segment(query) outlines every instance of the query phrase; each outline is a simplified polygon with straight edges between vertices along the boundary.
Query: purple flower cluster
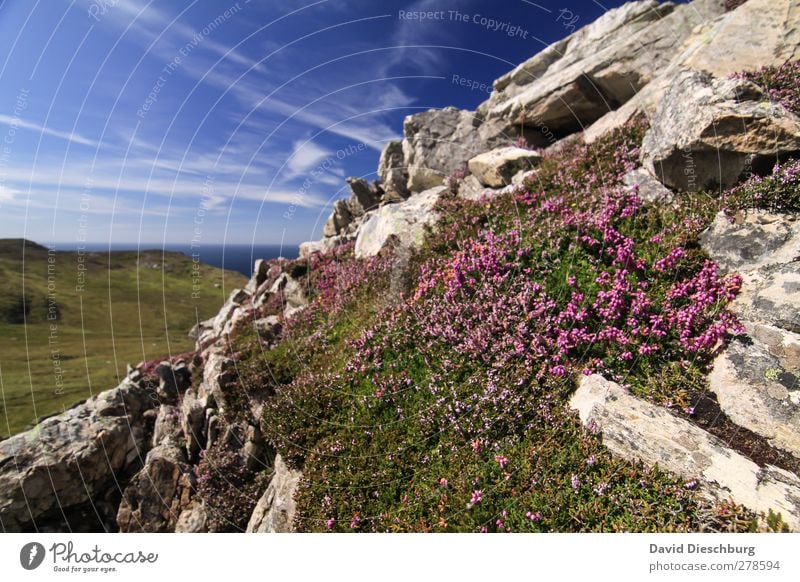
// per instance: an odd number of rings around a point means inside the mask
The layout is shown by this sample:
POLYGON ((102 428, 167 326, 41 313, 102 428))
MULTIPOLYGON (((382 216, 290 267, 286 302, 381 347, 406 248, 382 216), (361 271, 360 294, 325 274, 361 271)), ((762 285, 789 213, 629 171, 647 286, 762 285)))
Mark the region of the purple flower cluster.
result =
POLYGON ((779 103, 792 112, 800 113, 800 61, 796 60, 786 62, 779 66, 766 66, 754 71, 738 72, 735 77, 748 80, 760 86, 766 90, 771 100, 779 103))

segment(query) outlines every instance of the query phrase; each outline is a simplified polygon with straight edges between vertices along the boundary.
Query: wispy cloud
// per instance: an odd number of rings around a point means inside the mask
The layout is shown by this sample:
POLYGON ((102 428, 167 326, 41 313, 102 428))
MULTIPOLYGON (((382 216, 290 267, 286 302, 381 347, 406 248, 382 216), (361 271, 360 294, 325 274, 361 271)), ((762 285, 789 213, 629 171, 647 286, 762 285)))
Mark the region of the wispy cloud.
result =
POLYGON ((300 175, 313 168, 332 154, 330 150, 322 147, 312 141, 298 140, 294 145, 294 149, 287 163, 288 176, 295 176, 300 175))
POLYGON ((85 137, 79 134, 71 132, 57 130, 26 120, 4 114, 0 114, 0 123, 7 126, 25 129, 38 133, 55 137, 77 144, 93 147, 98 147, 98 142, 85 137))

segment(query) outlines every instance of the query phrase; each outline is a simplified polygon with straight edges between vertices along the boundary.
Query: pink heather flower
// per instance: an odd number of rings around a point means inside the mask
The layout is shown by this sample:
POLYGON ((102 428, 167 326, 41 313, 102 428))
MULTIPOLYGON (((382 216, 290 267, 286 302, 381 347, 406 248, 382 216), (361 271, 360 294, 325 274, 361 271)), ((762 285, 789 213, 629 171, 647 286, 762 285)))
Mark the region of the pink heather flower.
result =
POLYGON ((482 451, 483 447, 482 442, 478 439, 476 439, 472 441, 471 445, 475 453, 479 453, 482 451))
POLYGON ((587 458, 586 463, 587 465, 591 467, 595 465, 597 461, 597 459, 596 455, 592 454, 591 456, 587 458))
POLYGON ((448 485, 448 480, 444 477, 439 480, 439 485, 446 488, 448 485))
POLYGON ((599 496, 601 496, 605 493, 609 486, 608 483, 602 482, 598 485, 594 488, 594 492, 599 496))
POLYGON ((473 506, 478 504, 482 501, 483 491, 481 490, 474 490, 471 497, 470 504, 471 505, 473 506))
POLYGON ((541 512, 538 511, 534 513, 534 512, 529 511, 525 514, 527 518, 534 522, 538 522, 542 520, 542 516, 541 512))
POLYGON ((685 486, 685 488, 689 490, 693 490, 697 488, 698 484, 697 480, 692 479, 694 480, 687 481, 684 486, 685 486))
POLYGON ((499 465, 501 469, 505 469, 509 462, 509 460, 505 457, 501 455, 495 455, 495 460, 499 465))
POLYGON ((332 530, 335 524, 335 520, 333 518, 329 518, 325 523, 327 531, 328 530, 332 530))
POLYGON ((580 489, 581 483, 579 477, 576 475, 574 473, 571 477, 571 486, 573 490, 578 491, 580 489))

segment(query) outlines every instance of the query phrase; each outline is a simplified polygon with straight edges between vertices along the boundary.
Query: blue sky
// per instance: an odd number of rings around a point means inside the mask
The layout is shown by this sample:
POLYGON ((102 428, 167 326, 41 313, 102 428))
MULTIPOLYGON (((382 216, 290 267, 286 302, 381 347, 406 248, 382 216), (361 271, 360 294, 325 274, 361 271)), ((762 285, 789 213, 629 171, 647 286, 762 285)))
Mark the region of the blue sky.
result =
POLYGON ((569 10, 578 28, 623 2, 582 0, 387 0, 209 0, 180 2, 136 0, 4 0, 0 12, 0 238, 24 237, 41 242, 75 243, 79 238, 95 243, 188 244, 193 238, 202 244, 293 244, 318 238, 333 201, 348 194, 343 178, 352 174, 373 180, 381 147, 388 140, 400 137, 404 116, 422 110, 450 105, 473 109, 489 95, 453 83, 453 75, 486 84, 570 31, 562 10, 569 10), (422 22, 401 17, 401 12, 444 11, 445 19, 422 22), (487 27, 485 18, 519 28, 515 36, 487 27))

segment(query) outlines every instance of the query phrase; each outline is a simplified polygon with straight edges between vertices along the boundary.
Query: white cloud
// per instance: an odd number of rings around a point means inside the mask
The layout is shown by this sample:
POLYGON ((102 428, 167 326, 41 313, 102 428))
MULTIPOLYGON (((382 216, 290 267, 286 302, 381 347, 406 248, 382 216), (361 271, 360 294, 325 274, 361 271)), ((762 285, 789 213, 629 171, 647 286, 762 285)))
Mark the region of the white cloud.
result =
POLYGON ((61 131, 46 127, 29 121, 3 114, 0 114, 0 123, 12 127, 25 129, 66 140, 72 143, 94 147, 98 147, 98 142, 82 136, 76 133, 61 131))
POLYGON ((294 143, 294 149, 286 164, 288 171, 288 177, 293 177, 303 174, 314 167, 327 158, 332 155, 331 151, 324 148, 312 141, 305 141, 301 140, 294 143))

